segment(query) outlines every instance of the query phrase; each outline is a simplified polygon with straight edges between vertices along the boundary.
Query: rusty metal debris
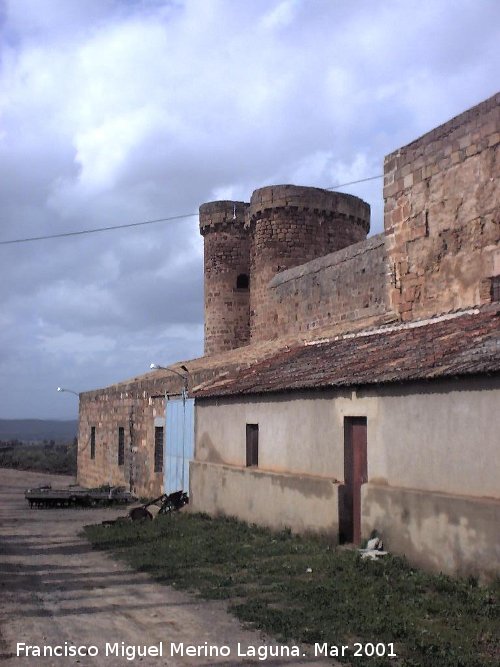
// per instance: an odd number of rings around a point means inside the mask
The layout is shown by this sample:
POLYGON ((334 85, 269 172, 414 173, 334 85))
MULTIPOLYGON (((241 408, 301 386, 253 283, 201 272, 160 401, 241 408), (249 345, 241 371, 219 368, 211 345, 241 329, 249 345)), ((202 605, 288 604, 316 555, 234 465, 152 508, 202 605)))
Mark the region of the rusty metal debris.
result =
POLYGON ((121 517, 115 520, 109 521, 103 521, 101 525, 112 525, 116 523, 120 523, 126 521, 149 521, 153 520, 153 514, 148 508, 155 506, 157 510, 156 515, 163 514, 167 514, 180 509, 189 503, 189 498, 187 493, 182 490, 169 494, 164 494, 140 506, 132 508, 129 512, 127 517, 121 517))
POLYGON ((138 499, 122 486, 115 486, 105 485, 95 488, 87 488, 76 485, 62 488, 52 488, 49 484, 32 489, 25 490, 25 497, 29 504, 30 508, 51 508, 90 507, 99 505, 124 504, 133 502, 138 499))

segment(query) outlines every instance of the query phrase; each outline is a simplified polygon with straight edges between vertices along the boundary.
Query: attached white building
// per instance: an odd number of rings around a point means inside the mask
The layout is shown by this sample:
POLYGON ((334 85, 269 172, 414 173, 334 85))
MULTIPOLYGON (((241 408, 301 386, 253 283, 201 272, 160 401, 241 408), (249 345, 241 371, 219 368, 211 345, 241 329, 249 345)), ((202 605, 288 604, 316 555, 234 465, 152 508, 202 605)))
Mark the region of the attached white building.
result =
POLYGON ((221 380, 201 385, 196 391, 196 419, 195 459, 191 464, 192 507, 214 515, 221 514, 276 528, 328 533, 334 540, 357 542, 377 528, 390 552, 405 554, 413 563, 444 572, 492 575, 499 572, 500 482, 498 472, 500 433, 500 305, 494 304, 426 320, 371 329, 326 340, 299 344, 221 380))

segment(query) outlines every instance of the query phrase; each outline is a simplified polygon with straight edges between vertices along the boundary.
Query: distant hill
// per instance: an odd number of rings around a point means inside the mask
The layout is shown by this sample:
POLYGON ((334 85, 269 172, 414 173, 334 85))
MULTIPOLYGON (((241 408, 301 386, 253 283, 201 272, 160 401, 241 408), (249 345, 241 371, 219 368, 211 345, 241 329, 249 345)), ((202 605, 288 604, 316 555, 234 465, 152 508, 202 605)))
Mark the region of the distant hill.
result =
POLYGON ((58 421, 54 420, 22 419, 18 420, 0 419, 0 440, 11 440, 16 439, 22 441, 34 441, 53 440, 57 442, 67 442, 72 440, 77 434, 78 423, 77 420, 58 421))

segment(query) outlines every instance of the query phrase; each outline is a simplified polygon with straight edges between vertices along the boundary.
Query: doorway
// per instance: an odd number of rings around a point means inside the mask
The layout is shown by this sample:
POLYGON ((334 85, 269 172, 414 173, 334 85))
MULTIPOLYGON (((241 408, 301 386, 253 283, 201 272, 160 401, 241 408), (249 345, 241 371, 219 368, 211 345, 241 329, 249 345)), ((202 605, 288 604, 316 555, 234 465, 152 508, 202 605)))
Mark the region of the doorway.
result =
POLYGON ((340 542, 359 544, 361 540, 361 485, 367 482, 367 419, 363 417, 344 417, 344 483, 339 500, 339 534, 340 542))
POLYGON ((168 494, 182 490, 189 493, 189 468, 190 462, 194 457, 194 398, 188 398, 184 393, 179 397, 167 396, 165 419, 165 436, 164 477, 164 493, 168 494))
POLYGON ((246 467, 258 467, 258 447, 259 433, 258 424, 246 424, 246 467))

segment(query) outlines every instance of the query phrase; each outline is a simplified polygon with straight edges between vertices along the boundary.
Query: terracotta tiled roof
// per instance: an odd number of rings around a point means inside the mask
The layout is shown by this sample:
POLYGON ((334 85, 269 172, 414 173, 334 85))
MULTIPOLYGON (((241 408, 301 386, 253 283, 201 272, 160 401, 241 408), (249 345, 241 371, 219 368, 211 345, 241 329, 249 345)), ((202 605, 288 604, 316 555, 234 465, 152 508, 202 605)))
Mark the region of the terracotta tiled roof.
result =
POLYGON ((193 395, 201 397, 262 393, 311 388, 321 388, 375 384, 500 372, 500 304, 483 308, 452 313, 427 320, 401 324, 394 324, 325 339, 300 343, 283 349, 243 369, 194 388, 193 395))

